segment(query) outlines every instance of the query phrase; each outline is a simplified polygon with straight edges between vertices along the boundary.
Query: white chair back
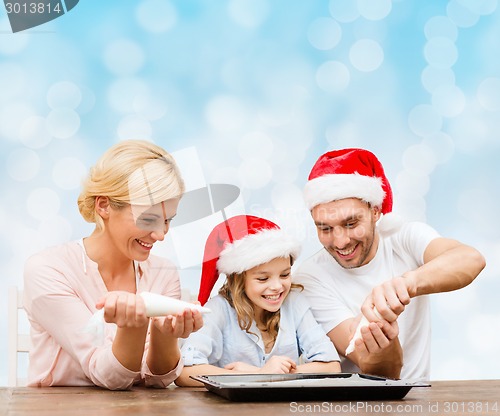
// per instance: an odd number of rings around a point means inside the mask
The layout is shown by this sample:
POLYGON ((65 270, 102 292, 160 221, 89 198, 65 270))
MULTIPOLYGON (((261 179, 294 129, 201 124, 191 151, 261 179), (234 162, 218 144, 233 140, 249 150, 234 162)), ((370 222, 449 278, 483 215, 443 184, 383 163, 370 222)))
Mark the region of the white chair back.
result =
POLYGON ((23 301, 23 291, 18 289, 15 285, 9 288, 8 299, 8 383, 9 387, 22 386, 26 384, 26 378, 18 376, 19 366, 19 354, 25 354, 27 357, 30 347, 30 337, 28 333, 20 333, 20 315, 24 314, 23 301))

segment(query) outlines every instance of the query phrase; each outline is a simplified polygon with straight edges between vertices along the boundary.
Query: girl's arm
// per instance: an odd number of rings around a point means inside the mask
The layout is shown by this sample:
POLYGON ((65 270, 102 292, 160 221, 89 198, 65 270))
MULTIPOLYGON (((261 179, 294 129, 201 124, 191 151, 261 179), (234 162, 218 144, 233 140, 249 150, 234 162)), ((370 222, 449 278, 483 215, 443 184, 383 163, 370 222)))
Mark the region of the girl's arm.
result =
POLYGON ((174 382, 179 386, 199 386, 203 384, 189 378, 189 376, 194 375, 236 374, 255 374, 259 373, 268 374, 277 374, 294 373, 297 367, 296 364, 291 358, 284 356, 272 356, 263 367, 258 367, 242 362, 234 362, 229 364, 222 368, 207 364, 202 364, 184 367, 180 377, 174 382))
POLYGON ((295 373, 336 373, 341 372, 340 362, 336 361, 330 362, 313 362, 302 364, 297 365, 297 369, 296 369, 295 373))
POLYGON ((241 373, 240 371, 232 370, 218 367, 213 365, 207 364, 198 364, 200 365, 195 365, 184 367, 182 371, 180 376, 175 380, 175 385, 182 387, 196 387, 203 386, 202 383, 197 381, 190 378, 191 375, 195 376, 202 375, 232 374, 241 373))

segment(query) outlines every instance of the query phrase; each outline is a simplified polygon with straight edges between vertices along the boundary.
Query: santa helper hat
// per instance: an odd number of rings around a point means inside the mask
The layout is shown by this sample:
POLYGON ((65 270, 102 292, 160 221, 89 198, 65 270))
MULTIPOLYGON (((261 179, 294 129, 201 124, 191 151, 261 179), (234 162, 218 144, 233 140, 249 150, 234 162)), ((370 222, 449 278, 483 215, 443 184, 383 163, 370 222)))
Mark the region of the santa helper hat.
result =
POLYGON ((354 148, 348 148, 324 153, 317 161, 313 167, 304 190, 304 199, 309 210, 320 204, 348 198, 358 198, 374 206, 379 207, 383 215, 377 224, 379 231, 385 234, 389 234, 401 227, 401 219, 392 213, 393 199, 392 190, 381 163, 373 153, 364 149, 354 148))
POLYGON ((206 241, 202 269, 202 274, 198 299, 203 306, 209 298, 212 290, 221 273, 228 276, 234 273, 241 273, 254 267, 263 264, 276 258, 287 257, 297 258, 300 252, 300 244, 289 236, 274 223, 268 220, 259 217, 247 215, 238 215, 230 218, 217 225, 212 231, 206 241))

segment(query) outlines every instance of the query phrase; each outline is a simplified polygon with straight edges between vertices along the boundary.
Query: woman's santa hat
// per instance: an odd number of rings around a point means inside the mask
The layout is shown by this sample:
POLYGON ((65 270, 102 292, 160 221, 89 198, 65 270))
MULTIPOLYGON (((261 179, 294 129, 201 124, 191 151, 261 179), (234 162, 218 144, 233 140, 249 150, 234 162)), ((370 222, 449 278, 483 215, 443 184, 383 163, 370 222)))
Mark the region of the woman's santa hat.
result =
POLYGON ((304 190, 304 199, 309 210, 320 204, 348 198, 358 198, 374 206, 379 207, 384 216, 379 222, 379 230, 386 232, 390 232, 399 227, 401 221, 393 215, 387 216, 392 212, 393 198, 392 190, 381 163, 374 154, 364 149, 354 148, 348 148, 325 153, 317 161, 313 167, 304 190))
POLYGON ((300 252, 300 244, 289 236, 274 223, 268 220, 258 217, 246 215, 240 215, 228 219, 217 225, 212 231, 207 239, 205 247, 200 288, 198 299, 203 306, 206 302, 220 274, 230 275, 234 273, 240 273, 280 257, 284 258, 289 257, 296 259, 300 252))

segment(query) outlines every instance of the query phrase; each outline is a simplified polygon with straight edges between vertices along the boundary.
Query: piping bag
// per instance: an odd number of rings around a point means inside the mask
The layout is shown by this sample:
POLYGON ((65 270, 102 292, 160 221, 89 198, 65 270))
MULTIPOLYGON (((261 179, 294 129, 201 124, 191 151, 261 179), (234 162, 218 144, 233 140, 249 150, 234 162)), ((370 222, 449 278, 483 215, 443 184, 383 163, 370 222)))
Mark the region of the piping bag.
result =
MULTIPOLYGON (((356 328, 355 332, 352 338, 349 343, 348 347, 346 348, 345 355, 346 356, 354 351, 355 347, 355 341, 362 338, 361 333, 361 328, 369 325, 370 322, 367 319, 363 314, 362 317, 356 328)), ((376 308, 374 308, 373 311, 376 316, 380 319, 383 319, 376 308)))
MULTIPOLYGON (((138 295, 142 297, 145 304, 146 312, 146 316, 151 317, 166 316, 181 313, 186 309, 197 310, 202 314, 211 313, 210 309, 197 304, 194 304, 170 297, 148 292, 142 292, 138 295)), ((99 345, 103 343, 104 339, 104 328, 106 323, 104 319, 104 307, 93 314, 83 332, 85 332, 93 334, 95 338, 95 343, 99 345)))

